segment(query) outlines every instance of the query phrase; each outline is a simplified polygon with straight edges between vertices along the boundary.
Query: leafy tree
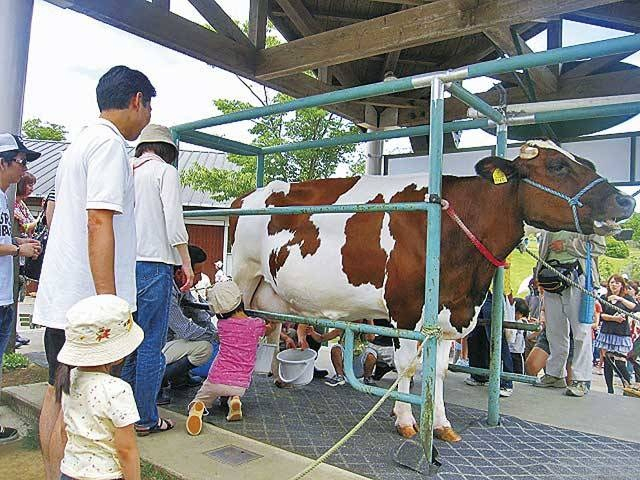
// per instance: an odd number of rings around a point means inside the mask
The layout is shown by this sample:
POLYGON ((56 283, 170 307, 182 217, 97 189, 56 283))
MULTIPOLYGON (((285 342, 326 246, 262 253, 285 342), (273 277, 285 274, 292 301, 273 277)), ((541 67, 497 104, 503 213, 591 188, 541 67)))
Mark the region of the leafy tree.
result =
POLYGON ((629 257, 629 249, 626 243, 617 240, 611 237, 606 237, 606 248, 605 255, 609 257, 616 258, 620 258, 624 259, 629 257))
POLYGON ((66 138, 67 131, 65 127, 61 125, 44 121, 38 118, 34 118, 25 121, 22 128, 24 136, 30 139, 45 140, 64 141, 66 138))
POLYGON ((640 213, 635 212, 626 222, 625 221, 622 225, 623 228, 628 229, 632 229, 633 233, 632 240, 640 243, 640 213))
POLYGON ((601 283, 605 283, 609 277, 615 273, 615 269, 612 263, 603 256, 598 258, 598 269, 601 283))
MULTIPOLYGON (((359 133, 359 129, 343 119, 320 108, 310 108, 302 110, 255 119, 249 131, 253 137, 251 144, 263 147, 359 133)), ((335 174, 337 166, 343 163, 349 166, 351 174, 364 173, 364 160, 355 153, 355 145, 340 146, 281 153, 270 155, 265 158, 265 184, 273 180, 300 181, 329 177, 335 174)), ((181 174, 182 183, 194 189, 209 193, 214 200, 220 201, 239 196, 255 188, 256 180, 256 158, 232 154, 228 154, 228 159, 239 168, 234 171, 215 169, 208 169, 200 165, 195 165, 181 174)), ((238 76, 238 80, 242 82, 261 106, 290 101, 291 97, 281 93, 270 92, 266 88, 253 85, 238 76)), ((221 113, 227 114, 254 107, 251 103, 238 100, 216 99, 213 103, 221 113)), ((267 48, 281 43, 274 34, 273 26, 269 25, 266 41, 267 48)), ((240 27, 246 32, 248 27, 246 23, 240 27)))

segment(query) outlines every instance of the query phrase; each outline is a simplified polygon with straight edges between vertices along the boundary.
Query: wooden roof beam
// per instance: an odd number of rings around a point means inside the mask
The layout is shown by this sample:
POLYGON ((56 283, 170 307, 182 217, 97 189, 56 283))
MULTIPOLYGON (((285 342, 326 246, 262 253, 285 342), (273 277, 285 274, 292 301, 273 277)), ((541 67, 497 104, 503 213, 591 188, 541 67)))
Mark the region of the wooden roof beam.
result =
MULTIPOLYGON (((523 54, 532 53, 532 51, 521 37, 517 34, 513 35, 509 26, 505 25, 488 29, 483 32, 496 46, 501 51, 509 56, 515 56, 520 54, 518 50, 523 54), (517 47, 514 40, 518 42, 517 47)), ((529 69, 529 74, 534 84, 537 93, 548 93, 556 90, 557 86, 557 76, 546 66, 529 69)))
POLYGON ((248 30, 248 36, 250 41, 255 48, 259 50, 265 48, 266 40, 267 13, 268 7, 268 0, 250 0, 250 4, 248 30))
MULTIPOLYGON (((346 25, 357 23, 361 21, 369 20, 369 18, 362 18, 342 16, 328 13, 321 11, 315 12, 315 11, 311 13, 315 19, 319 21, 323 20, 346 25)), ((272 8, 270 12, 269 11, 269 16, 276 17, 281 17, 288 18, 287 14, 281 10, 276 10, 272 8)))
POLYGON ((215 0, 188 0, 192 5, 209 24, 219 33, 231 39, 240 44, 250 48, 255 48, 246 35, 216 2, 215 0))
POLYGON ((263 79, 274 78, 324 66, 344 63, 388 52, 442 41, 481 32, 496 25, 524 23, 548 16, 558 15, 586 8, 612 3, 618 0, 559 0, 552 2, 545 0, 488 0, 480 3, 475 0, 438 0, 438 1, 296 40, 258 53, 256 76, 263 79))
MULTIPOLYGON (((305 37, 312 36, 322 32, 323 30, 307 9, 301 0, 275 0, 287 15, 301 35, 305 37)), ((342 65, 335 68, 334 74, 342 86, 346 87, 359 85, 360 81, 354 69, 347 65, 342 65)))
POLYGON ((596 7, 564 15, 563 18, 579 22, 612 28, 635 33, 640 32, 640 3, 626 1, 603 7, 596 7))
POLYGON ((603 57, 599 57, 581 62, 569 71, 563 73, 561 77, 563 79, 568 79, 587 76, 614 63, 620 62, 631 54, 626 53, 624 54, 620 54, 603 57))

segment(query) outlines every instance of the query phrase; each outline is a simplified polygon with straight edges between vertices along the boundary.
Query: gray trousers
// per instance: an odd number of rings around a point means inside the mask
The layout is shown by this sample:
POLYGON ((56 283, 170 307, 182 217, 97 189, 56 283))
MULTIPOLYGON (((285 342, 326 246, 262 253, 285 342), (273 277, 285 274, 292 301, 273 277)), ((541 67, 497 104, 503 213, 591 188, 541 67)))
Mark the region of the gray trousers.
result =
MULTIPOLYGON (((574 353, 572 363, 573 379, 577 381, 590 381, 592 374, 592 333, 591 324, 580 323, 579 319, 582 294, 577 288, 570 286, 560 294, 544 292, 544 304, 546 323, 546 333, 549 344, 550 354, 545 367, 545 373, 557 377, 564 378, 566 374, 566 366, 569 350, 569 336, 570 328, 573 333, 574 343, 574 353)), ((583 286, 585 277, 581 276, 579 282, 583 286)))
POLYGON ((165 356, 167 365, 175 362, 186 356, 191 364, 195 366, 199 366, 202 365, 208 361, 212 353, 213 348, 209 340, 195 341, 189 341, 182 339, 177 339, 166 343, 162 351, 165 356))

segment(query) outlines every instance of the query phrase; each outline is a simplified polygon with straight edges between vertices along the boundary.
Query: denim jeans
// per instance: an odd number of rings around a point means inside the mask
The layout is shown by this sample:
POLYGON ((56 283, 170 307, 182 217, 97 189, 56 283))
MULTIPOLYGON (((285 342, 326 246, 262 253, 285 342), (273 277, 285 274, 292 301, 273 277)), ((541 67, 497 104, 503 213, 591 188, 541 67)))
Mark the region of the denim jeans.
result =
POLYGON ((0 306, 0 383, 2 378, 2 358, 12 333, 14 316, 13 304, 0 306))
POLYGON ((137 310, 134 319, 144 332, 144 340, 135 352, 128 357, 122 370, 121 377, 132 386, 140 418, 137 425, 144 428, 150 428, 157 425, 159 419, 156 403, 156 399, 160 389, 165 369, 165 359, 162 350, 166 342, 171 291, 173 279, 173 266, 168 264, 153 262, 144 262, 139 261, 136 265, 137 310))

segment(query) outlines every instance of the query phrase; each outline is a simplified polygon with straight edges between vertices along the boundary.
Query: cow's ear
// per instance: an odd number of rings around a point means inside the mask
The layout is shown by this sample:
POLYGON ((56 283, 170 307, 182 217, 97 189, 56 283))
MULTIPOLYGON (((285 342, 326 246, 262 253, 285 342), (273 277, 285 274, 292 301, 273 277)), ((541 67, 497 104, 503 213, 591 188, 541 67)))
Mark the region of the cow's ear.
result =
POLYGON ((476 173, 481 177, 495 184, 499 184, 506 183, 510 180, 519 177, 519 173, 516 165, 511 161, 495 156, 491 156, 483 159, 478 162, 475 167, 476 173))

